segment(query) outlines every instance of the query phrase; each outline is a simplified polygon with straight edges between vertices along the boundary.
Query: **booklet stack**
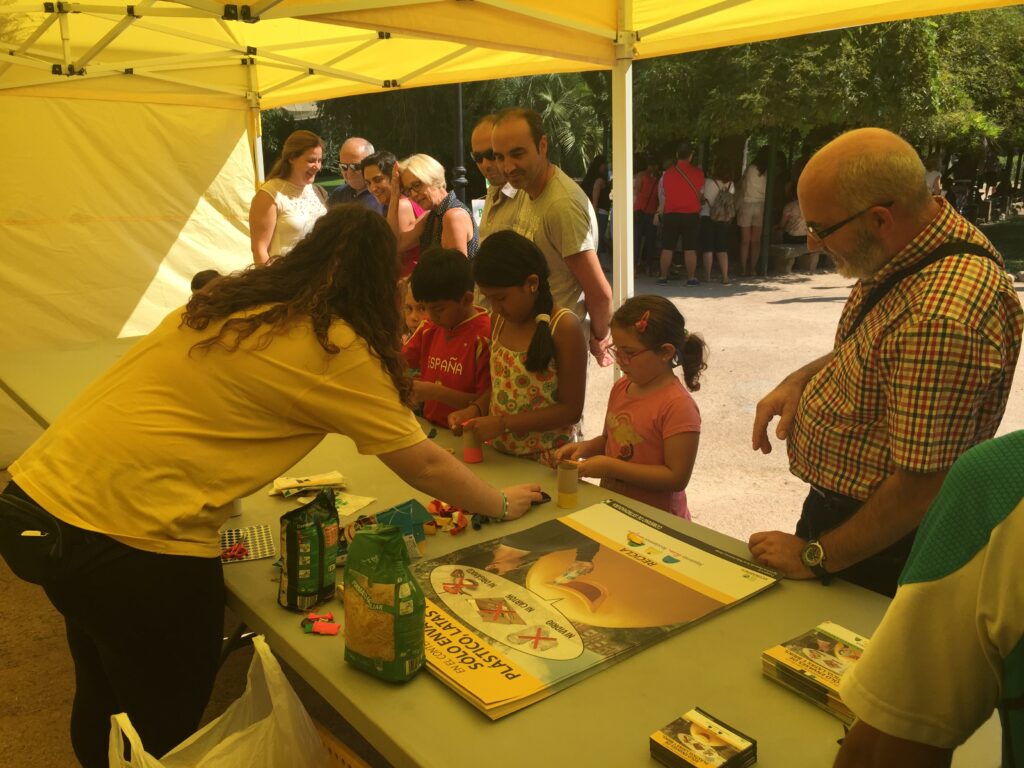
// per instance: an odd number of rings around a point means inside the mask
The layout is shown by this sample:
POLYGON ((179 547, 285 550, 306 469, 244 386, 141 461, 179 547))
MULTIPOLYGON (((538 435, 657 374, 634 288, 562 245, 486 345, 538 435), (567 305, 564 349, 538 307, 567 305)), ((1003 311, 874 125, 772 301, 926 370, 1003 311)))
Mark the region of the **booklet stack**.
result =
POLYGON ((755 741, 697 707, 650 735, 650 751, 653 758, 664 765, 674 768, 708 768, 712 766, 728 768, 744 768, 755 763, 757 758, 757 745, 755 741))
POLYGON ((813 629, 781 645, 768 649, 762 653, 762 666, 764 674, 834 715, 849 726, 853 723, 854 715, 839 697, 838 688, 843 675, 861 656, 869 639, 831 622, 824 622, 813 629))

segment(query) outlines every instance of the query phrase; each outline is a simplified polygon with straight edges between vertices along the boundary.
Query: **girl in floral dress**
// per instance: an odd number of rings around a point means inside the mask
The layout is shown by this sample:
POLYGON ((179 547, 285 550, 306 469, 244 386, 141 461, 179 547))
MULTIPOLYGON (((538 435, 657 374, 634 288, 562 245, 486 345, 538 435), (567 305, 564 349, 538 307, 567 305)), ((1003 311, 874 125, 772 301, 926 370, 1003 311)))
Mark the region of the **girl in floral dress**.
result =
POLYGON ((473 262, 473 277, 481 293, 489 300, 492 308, 491 390, 466 408, 451 414, 448 423, 457 434, 464 428, 473 430, 482 441, 505 453, 549 461, 554 449, 579 439, 579 426, 584 404, 587 363, 587 345, 579 319, 568 309, 554 306, 548 282, 549 269, 543 254, 532 241, 510 230, 491 234, 480 248, 473 262))

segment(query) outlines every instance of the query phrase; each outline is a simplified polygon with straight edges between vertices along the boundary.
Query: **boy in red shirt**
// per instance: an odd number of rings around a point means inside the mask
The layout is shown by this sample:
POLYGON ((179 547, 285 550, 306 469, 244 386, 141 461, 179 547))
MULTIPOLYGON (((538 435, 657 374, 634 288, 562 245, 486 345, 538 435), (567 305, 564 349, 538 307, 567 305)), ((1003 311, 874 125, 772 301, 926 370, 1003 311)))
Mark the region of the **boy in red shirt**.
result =
POLYGON ((446 426, 449 413, 467 407, 491 387, 489 366, 491 325, 490 318, 485 310, 473 305, 473 285, 469 260, 460 252, 453 249, 432 248, 422 254, 411 276, 410 283, 415 300, 425 305, 427 316, 403 348, 403 354, 409 367, 420 371, 419 377, 414 380, 414 395, 424 404, 423 416, 433 423, 446 426))

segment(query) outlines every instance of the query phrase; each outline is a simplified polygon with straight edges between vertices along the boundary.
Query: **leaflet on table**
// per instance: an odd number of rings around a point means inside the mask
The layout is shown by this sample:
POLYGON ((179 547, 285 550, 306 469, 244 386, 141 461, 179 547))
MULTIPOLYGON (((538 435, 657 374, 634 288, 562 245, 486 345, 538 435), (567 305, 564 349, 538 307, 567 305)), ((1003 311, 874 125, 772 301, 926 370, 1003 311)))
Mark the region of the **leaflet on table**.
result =
POLYGON ((651 756, 663 764, 675 768, 731 768, 750 765, 757 761, 757 743, 753 739, 699 708, 694 708, 649 736, 651 756))
POLYGON ((712 614, 774 585, 776 573, 665 527, 616 502, 608 501, 502 538, 485 542, 412 566, 428 598, 426 617, 426 653, 429 670, 494 720, 541 699, 712 614))
POLYGON ((783 644, 765 650, 762 655, 763 660, 797 673, 813 684, 822 686, 829 693, 836 694, 843 673, 860 658, 869 639, 832 622, 825 622, 783 644))

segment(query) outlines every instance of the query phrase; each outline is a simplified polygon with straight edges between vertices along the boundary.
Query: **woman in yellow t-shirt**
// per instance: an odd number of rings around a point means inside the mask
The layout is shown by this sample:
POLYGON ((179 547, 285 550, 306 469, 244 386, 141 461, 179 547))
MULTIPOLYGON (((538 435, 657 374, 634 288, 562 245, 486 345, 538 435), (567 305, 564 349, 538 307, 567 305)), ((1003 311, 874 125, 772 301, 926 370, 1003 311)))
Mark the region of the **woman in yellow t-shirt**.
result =
POLYGON ((90 386, 10 469, 13 479, 0 501, 0 551, 13 566, 21 554, 19 536, 6 536, 13 505, 38 516, 38 529, 59 532, 62 553, 53 560, 43 558, 38 579, 66 621, 68 642, 76 665, 76 690, 71 725, 73 747, 84 768, 106 766, 110 714, 126 710, 150 753, 161 755, 195 731, 214 682, 222 634, 224 590, 217 535, 235 499, 252 493, 292 466, 332 431, 348 435, 362 453, 373 454, 405 481, 425 493, 497 519, 517 519, 540 497, 538 485, 493 489, 426 437, 407 406, 411 389, 399 351, 401 323, 397 293, 396 240, 382 216, 359 206, 340 206, 324 216, 292 251, 262 267, 218 279, 169 316, 90 386))

